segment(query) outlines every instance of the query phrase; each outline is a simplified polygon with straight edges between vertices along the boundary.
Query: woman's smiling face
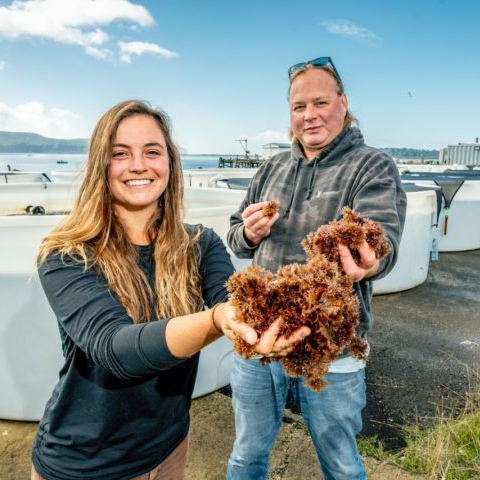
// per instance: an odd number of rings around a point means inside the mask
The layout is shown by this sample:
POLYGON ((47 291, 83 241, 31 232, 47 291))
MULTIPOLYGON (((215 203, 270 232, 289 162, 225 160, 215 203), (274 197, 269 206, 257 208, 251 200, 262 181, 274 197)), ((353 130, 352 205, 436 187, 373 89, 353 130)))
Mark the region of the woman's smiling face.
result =
POLYGON ((138 114, 123 119, 119 124, 113 143, 113 150, 108 175, 108 183, 114 207, 118 215, 122 210, 130 211, 151 210, 152 215, 158 207, 158 200, 165 190, 169 180, 169 157, 166 143, 163 133, 155 119, 148 115, 138 114))

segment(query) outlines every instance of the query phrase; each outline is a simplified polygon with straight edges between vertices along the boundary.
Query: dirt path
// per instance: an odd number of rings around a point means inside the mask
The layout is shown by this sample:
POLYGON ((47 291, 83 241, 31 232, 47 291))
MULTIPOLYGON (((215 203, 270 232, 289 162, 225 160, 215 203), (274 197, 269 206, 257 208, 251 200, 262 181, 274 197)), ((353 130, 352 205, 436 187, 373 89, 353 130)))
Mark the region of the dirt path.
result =
MULTIPOLYGON (((219 392, 194 401, 192 409, 192 422, 189 457, 187 468, 186 480, 224 480, 226 464, 234 437, 234 430, 230 399, 219 392)), ((312 444, 301 423, 294 420, 284 424, 272 456, 269 480, 318 480, 322 478, 312 444)), ((29 478, 30 460, 30 450, 37 426, 35 422, 16 422, 0 420, 0 480, 21 480, 29 478)), ((365 459, 370 480, 415 480, 423 477, 414 476, 394 467, 377 463, 370 459, 365 459)))

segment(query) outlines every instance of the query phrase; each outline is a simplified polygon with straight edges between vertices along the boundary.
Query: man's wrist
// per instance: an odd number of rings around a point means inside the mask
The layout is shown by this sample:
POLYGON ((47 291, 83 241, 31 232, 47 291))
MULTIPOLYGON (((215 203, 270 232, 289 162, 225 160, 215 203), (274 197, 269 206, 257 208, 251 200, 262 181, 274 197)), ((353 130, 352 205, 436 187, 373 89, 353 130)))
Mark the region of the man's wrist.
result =
POLYGON ((258 246, 262 239, 262 238, 252 232, 246 227, 244 227, 243 232, 243 236, 248 246, 253 247, 254 247, 258 246))

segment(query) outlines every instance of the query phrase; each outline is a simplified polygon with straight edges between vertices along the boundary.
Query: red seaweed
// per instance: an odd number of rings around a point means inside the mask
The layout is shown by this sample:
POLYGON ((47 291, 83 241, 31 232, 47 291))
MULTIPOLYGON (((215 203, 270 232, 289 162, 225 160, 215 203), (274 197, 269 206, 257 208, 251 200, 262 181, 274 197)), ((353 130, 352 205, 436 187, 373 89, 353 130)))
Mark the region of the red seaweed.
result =
MULTIPOLYGON (((282 334, 289 335, 304 324, 312 331, 303 341, 297 343, 291 353, 284 357, 265 357, 260 362, 280 361, 289 375, 305 377, 305 384, 316 392, 328 384, 323 379, 331 362, 337 358, 345 347, 349 347, 352 355, 360 359, 366 358, 369 344, 355 333, 359 320, 359 301, 353 289, 353 280, 343 272, 337 247, 339 242, 348 246, 356 260, 360 258, 357 249, 366 240, 379 259, 388 254, 390 247, 382 226, 346 207, 342 211, 343 218, 322 226, 308 235, 301 243, 308 257, 305 264, 291 264, 283 266, 274 274, 256 266, 251 266, 232 275, 227 283, 230 300, 241 312, 241 319, 261 334, 280 316, 283 320, 282 334)), ((234 351, 248 359, 255 354, 254 347, 237 337, 234 342, 234 351)))
POLYGON ((266 216, 271 217, 276 214, 280 205, 280 202, 276 200, 271 200, 263 207, 263 212, 266 216))

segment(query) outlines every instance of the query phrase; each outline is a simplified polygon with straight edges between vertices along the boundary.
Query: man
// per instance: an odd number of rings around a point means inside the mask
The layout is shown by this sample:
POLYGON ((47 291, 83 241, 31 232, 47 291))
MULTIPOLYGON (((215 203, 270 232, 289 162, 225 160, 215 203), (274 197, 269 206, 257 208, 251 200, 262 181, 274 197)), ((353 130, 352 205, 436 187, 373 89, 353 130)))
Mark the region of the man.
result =
MULTIPOLYGON (((406 198, 396 166, 388 155, 365 145, 360 130, 354 126, 355 118, 351 115, 341 79, 329 56, 291 66, 289 70, 289 96, 292 151, 276 155, 264 163, 253 178, 245 199, 236 213, 232 215, 228 241, 230 247, 238 257, 253 258, 253 262, 275 273, 281 265, 306 261, 300 240, 323 224, 339 218, 342 207, 347 206, 384 226, 392 252, 380 261, 365 242, 359 250, 361 261, 356 263, 347 247, 338 245, 344 272, 353 276, 355 290, 360 302, 360 322, 357 332, 365 339, 372 322, 370 310, 372 291, 371 281, 386 275, 395 265, 406 209, 406 198), (273 218, 264 215, 263 208, 268 200, 278 200, 281 204, 279 212, 273 218)), ((357 447, 356 438, 362 427, 361 412, 365 405, 364 362, 353 358, 347 350, 330 367, 325 379, 330 384, 317 394, 304 386, 302 378, 287 377, 279 361, 263 365, 256 359, 247 360, 236 355, 231 380, 237 437, 228 464, 228 480, 267 479, 269 455, 280 427, 289 387, 298 404, 316 449, 325 478, 329 480, 358 480, 367 478, 357 447)))

